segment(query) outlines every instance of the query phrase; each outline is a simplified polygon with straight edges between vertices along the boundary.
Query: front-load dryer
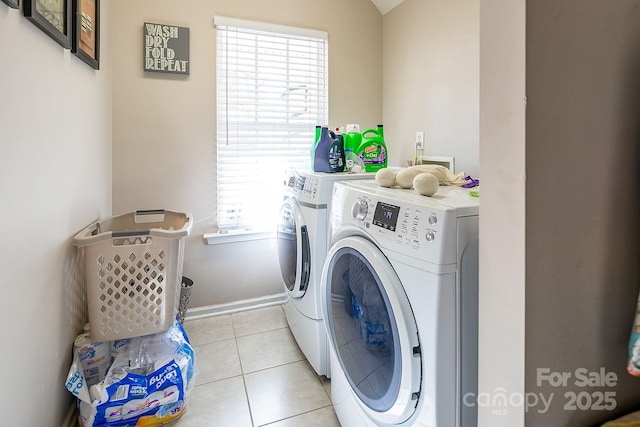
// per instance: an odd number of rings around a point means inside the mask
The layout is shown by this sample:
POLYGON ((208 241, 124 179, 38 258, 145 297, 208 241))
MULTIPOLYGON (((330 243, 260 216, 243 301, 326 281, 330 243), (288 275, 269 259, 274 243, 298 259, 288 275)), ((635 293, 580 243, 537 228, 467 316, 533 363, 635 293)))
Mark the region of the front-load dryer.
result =
POLYGON ((355 174, 339 173, 319 173, 301 170, 292 170, 287 172, 285 179, 285 195, 279 216, 277 236, 278 257, 287 298, 284 307, 287 322, 300 348, 318 375, 330 376, 327 338, 322 320, 322 312, 319 291, 319 283, 323 264, 328 248, 328 213, 331 203, 334 183, 341 181, 371 179, 376 175, 372 173, 355 174))
POLYGON ((475 397, 477 393, 478 237, 479 202, 464 188, 440 187, 433 197, 419 196, 412 190, 379 188, 375 182, 336 183, 330 217, 331 246, 326 257, 321 279, 322 308, 329 340, 332 381, 331 393, 333 404, 342 426, 378 426, 470 427, 478 424, 475 397))

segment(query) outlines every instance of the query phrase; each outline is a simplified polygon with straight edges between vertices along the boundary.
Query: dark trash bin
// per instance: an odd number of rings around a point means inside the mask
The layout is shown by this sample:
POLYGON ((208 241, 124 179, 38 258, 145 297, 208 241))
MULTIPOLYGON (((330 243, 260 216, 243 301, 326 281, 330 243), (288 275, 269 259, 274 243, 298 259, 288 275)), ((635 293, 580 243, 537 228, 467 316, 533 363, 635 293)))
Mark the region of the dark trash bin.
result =
POLYGON ((194 282, 187 277, 182 277, 182 281, 180 295, 178 313, 178 322, 183 323, 184 319, 189 303, 189 301, 194 282))

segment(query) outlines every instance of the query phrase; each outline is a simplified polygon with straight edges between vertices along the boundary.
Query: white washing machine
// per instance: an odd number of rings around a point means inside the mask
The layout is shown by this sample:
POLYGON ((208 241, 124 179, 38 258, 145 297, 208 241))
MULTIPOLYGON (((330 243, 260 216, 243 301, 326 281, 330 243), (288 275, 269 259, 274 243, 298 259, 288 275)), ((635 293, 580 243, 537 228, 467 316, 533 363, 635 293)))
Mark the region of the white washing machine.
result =
POLYGON ((318 374, 330 377, 327 337, 322 320, 322 312, 319 291, 319 283, 323 264, 328 248, 328 213, 331 203, 333 185, 338 181, 372 179, 376 176, 372 173, 355 174, 339 173, 320 173, 298 170, 288 171, 285 181, 286 194, 280 213, 277 236, 279 262, 287 296, 284 309, 289 326, 299 346, 312 366, 318 374))
POLYGON ((479 201, 462 188, 441 186, 433 197, 419 196, 412 190, 382 188, 370 180, 335 184, 330 220, 331 246, 328 252, 321 277, 322 308, 330 345, 331 393, 334 406, 341 424, 348 427, 367 426, 471 427, 477 425, 477 408, 474 400, 477 393, 478 239, 479 201))

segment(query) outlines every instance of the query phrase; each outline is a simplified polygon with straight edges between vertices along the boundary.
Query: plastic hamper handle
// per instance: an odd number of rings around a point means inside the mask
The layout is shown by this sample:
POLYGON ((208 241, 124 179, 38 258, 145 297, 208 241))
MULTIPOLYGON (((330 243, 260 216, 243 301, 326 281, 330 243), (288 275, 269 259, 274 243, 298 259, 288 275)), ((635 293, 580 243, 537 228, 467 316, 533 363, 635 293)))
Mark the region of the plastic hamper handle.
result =
POLYGON ((120 232, 111 232, 111 237, 114 238, 125 238, 142 236, 146 236, 150 234, 150 229, 145 229, 147 230, 124 231, 120 232))
POLYGON ((153 210, 136 210, 136 215, 140 215, 157 214, 164 214, 166 211, 163 209, 157 209, 153 210))
POLYGON ((156 222, 163 222, 168 212, 163 209, 156 209, 152 210, 139 210, 135 211, 133 216, 135 224, 140 224, 156 222))

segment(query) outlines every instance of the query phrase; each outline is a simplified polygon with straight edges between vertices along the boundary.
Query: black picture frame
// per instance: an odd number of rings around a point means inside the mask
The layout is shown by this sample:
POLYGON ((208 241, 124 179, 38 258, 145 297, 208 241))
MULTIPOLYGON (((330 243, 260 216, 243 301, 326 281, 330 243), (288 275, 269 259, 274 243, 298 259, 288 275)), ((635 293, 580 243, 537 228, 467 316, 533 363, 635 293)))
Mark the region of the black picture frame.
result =
POLYGON ((72 24, 71 20, 71 0, 47 0, 54 5, 50 8, 45 5, 42 0, 26 0, 23 4, 23 12, 24 16, 66 49, 71 49, 71 43, 72 24))
POLYGON ((15 9, 19 9, 19 0, 1 0, 5 3, 10 7, 15 9))
POLYGON ((99 70, 100 46, 100 0, 73 0, 73 28, 72 53, 96 70, 99 70))

